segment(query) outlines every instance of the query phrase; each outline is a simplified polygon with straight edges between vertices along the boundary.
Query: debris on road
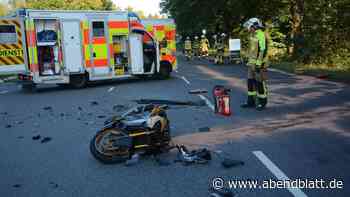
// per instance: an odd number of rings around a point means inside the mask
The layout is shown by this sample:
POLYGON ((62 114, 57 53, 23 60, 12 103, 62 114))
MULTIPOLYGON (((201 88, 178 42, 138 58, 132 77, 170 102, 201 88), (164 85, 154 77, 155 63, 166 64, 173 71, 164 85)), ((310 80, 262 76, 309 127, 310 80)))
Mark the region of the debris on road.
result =
POLYGON ((9 124, 4 127, 6 128, 11 128, 13 126, 9 124))
POLYGON ((96 101, 91 101, 90 104, 91 106, 95 106, 100 104, 96 101))
POLYGON ((23 124, 23 121, 16 121, 15 124, 19 125, 23 124))
POLYGON ((78 110, 81 111, 83 110, 82 107, 78 106, 78 110))
POLYGON ((234 194, 231 190, 227 189, 218 189, 220 190, 215 189, 211 189, 209 197, 233 197, 237 196, 235 195, 234 194))
POLYGON ((36 135, 31 138, 34 140, 39 140, 41 137, 41 135, 36 135))
POLYGON ((52 140, 52 138, 50 137, 46 137, 42 139, 41 142, 42 143, 46 143, 52 140))
POLYGON ((142 99, 138 100, 134 100, 136 103, 141 104, 150 104, 167 105, 176 105, 193 106, 203 106, 207 105, 201 100, 196 102, 192 101, 179 101, 171 100, 153 99, 142 99))
POLYGON ((208 127, 202 127, 197 130, 200 132, 209 132, 210 130, 210 128, 208 127))
POLYGON ((227 158, 225 158, 221 163, 221 165, 225 168, 230 168, 239 166, 243 166, 245 163, 242 161, 238 160, 234 160, 227 158))
POLYGON ((196 90, 191 90, 190 89, 189 94, 201 94, 208 93, 208 90, 204 89, 194 89, 196 90))
POLYGON ((42 109, 48 111, 50 111, 54 109, 50 106, 47 106, 42 109))
POLYGON ((138 154, 134 154, 130 159, 125 162, 125 166, 129 166, 127 167, 132 166, 133 166, 137 164, 138 162, 139 164, 140 155, 138 154))
POLYGON ((1 112, 0 114, 6 116, 8 115, 8 112, 1 112))
POLYGON ((58 188, 58 184, 53 182, 49 182, 50 185, 54 188, 58 188))
POLYGON ((104 115, 98 115, 100 116, 96 116, 101 119, 106 118, 106 116, 104 115))
POLYGON ((19 188, 23 185, 19 184, 14 184, 13 187, 15 188, 19 188))
POLYGON ((17 139, 24 139, 24 136, 18 136, 17 139))
POLYGON ((225 156, 223 156, 224 152, 220 150, 216 151, 213 151, 213 153, 217 154, 219 158, 223 159, 222 160, 221 164, 224 168, 228 169, 229 168, 240 166, 242 166, 246 164, 243 161, 239 160, 235 160, 231 159, 227 153, 225 153, 225 156))
POLYGON ((112 92, 115 88, 116 87, 110 87, 108 90, 108 92, 112 92))
POLYGON ((207 164, 211 159, 211 155, 210 151, 204 148, 205 149, 199 149, 190 151, 183 145, 178 145, 176 146, 179 152, 178 156, 180 160, 176 160, 186 165, 195 164, 207 164))

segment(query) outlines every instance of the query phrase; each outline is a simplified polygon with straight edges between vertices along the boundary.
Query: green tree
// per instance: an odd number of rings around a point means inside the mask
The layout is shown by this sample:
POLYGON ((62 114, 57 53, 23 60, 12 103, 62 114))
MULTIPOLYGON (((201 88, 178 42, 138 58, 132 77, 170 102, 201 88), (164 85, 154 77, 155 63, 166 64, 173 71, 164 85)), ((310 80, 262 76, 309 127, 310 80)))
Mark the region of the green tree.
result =
POLYGON ((7 15, 8 11, 8 8, 6 4, 2 3, 0 3, 0 16, 4 16, 7 15))

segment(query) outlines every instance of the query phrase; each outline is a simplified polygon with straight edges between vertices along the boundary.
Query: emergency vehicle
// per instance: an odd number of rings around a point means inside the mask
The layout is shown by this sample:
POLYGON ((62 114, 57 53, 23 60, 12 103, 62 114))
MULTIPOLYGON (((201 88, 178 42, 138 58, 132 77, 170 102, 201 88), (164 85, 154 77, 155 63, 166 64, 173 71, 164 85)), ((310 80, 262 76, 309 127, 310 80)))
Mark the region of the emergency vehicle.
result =
MULTIPOLYGON (((133 76, 155 76, 161 78, 168 78, 170 74, 176 67, 175 44, 175 24, 169 25, 162 28, 155 23, 156 31, 148 32, 136 14, 122 11, 78 11, 18 9, 14 15, 0 18, 0 74, 17 74, 24 88, 31 88, 38 84, 69 84, 73 87, 78 88, 84 87, 88 81, 95 81, 122 78, 133 76), (166 47, 159 50, 162 45, 157 41, 161 39, 169 40, 166 47)), ((143 21, 147 25, 149 21, 143 21)))
POLYGON ((177 69, 176 52, 176 27, 175 23, 173 19, 143 19, 142 23, 147 31, 148 32, 159 42, 160 50, 160 58, 162 61, 166 61, 171 63, 174 70, 177 69))

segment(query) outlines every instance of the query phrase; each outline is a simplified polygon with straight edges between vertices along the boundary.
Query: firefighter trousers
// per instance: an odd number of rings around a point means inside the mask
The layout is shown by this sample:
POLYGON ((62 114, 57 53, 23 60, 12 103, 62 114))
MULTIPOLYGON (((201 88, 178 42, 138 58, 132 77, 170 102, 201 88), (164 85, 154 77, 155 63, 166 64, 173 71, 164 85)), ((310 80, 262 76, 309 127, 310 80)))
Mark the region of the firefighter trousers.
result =
POLYGON ((267 69, 264 65, 260 68, 259 69, 255 68, 255 65, 249 65, 248 68, 248 81, 247 79, 248 93, 247 104, 252 106, 256 105, 260 105, 264 107, 267 105, 267 98, 268 94, 267 83, 266 84, 267 78, 267 69))

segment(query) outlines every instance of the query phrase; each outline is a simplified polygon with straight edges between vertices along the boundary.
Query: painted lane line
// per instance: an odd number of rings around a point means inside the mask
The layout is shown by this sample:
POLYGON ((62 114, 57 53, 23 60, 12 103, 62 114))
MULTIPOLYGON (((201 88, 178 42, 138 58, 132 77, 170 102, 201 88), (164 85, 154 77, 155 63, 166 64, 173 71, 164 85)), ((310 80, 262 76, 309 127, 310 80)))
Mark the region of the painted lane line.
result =
POLYGON ((116 87, 112 87, 108 89, 108 92, 112 92, 115 88, 116 87))
POLYGON ((190 83, 184 76, 180 77, 189 85, 190 85, 190 83))
POLYGON ((9 92, 10 91, 4 90, 2 91, 0 91, 0 94, 5 94, 9 92))
MULTIPOLYGON (((277 179, 282 181, 289 180, 290 180, 285 173, 282 172, 267 156, 261 151, 253 151, 253 153, 265 166, 277 179)), ((289 188, 291 187, 287 188, 291 194, 295 197, 307 197, 307 196, 301 189, 297 188, 289 188)))
POLYGON ((211 111, 215 111, 215 107, 214 106, 206 97, 202 95, 198 95, 201 99, 205 101, 206 105, 211 109, 213 110, 211 111))
POLYGON ((9 92, 8 90, 2 90, 1 92, 0 90, 0 94, 5 94, 9 92))
POLYGON ((268 68, 269 71, 275 72, 286 75, 291 76, 297 76, 295 74, 286 72, 281 70, 272 68, 268 68))

